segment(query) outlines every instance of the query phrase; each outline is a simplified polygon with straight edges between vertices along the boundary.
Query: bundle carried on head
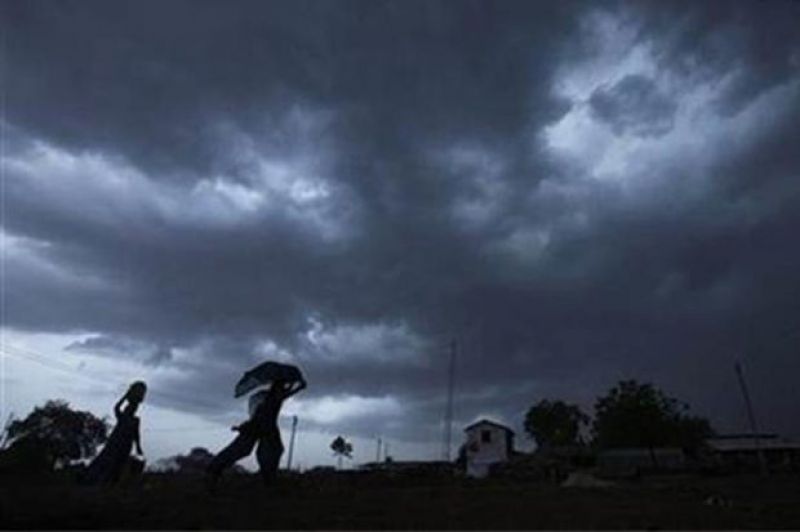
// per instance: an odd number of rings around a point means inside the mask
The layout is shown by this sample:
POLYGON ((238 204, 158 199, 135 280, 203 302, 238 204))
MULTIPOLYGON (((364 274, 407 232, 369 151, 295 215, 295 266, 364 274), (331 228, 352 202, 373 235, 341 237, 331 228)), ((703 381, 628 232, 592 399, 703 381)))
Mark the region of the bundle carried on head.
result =
POLYGON ((130 401, 139 403, 143 402, 146 394, 147 388, 146 384, 142 381, 137 381, 132 383, 127 392, 126 396, 130 401))

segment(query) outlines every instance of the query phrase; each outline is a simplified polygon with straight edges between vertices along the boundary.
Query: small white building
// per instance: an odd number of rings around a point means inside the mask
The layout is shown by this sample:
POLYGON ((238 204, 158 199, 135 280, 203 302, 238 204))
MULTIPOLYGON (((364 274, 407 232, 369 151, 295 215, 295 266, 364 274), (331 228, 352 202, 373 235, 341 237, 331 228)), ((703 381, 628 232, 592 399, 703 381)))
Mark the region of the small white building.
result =
POLYGON ((490 468, 493 464, 505 462, 509 460, 513 452, 513 444, 514 432, 509 428, 501 424, 486 419, 482 419, 464 428, 467 440, 465 445, 466 453, 466 472, 469 477, 483 478, 489 474, 490 468))

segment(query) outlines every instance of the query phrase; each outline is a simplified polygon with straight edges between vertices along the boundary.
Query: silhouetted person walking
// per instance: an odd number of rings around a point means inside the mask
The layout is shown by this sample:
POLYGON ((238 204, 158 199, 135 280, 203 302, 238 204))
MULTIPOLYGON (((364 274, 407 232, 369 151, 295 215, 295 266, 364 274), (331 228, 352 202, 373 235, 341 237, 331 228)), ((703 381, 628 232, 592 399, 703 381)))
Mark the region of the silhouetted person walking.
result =
POLYGON ((251 404, 255 405, 251 410, 251 417, 243 423, 231 429, 239 433, 231 443, 216 455, 209 465, 207 472, 207 482, 209 489, 213 491, 219 478, 224 470, 251 453, 258 443, 256 455, 262 479, 266 485, 271 484, 277 473, 279 462, 284 450, 277 421, 283 402, 306 387, 306 381, 291 382, 275 380, 268 390, 255 393, 251 398, 251 404))
POLYGON ((97 457, 90 463, 84 481, 88 484, 113 484, 119 480, 128 461, 134 445, 137 455, 142 455, 140 435, 140 419, 135 415, 139 406, 144 400, 147 388, 145 383, 141 381, 136 381, 129 388, 125 395, 115 404, 114 409, 116 424, 103 449, 97 457))

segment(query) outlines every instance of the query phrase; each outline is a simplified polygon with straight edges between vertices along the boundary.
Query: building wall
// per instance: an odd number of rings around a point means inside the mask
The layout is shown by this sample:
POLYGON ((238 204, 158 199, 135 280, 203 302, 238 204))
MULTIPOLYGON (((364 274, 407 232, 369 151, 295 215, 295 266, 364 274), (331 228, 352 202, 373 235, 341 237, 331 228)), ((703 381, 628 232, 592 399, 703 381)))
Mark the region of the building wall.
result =
POLYGON ((467 431, 466 453, 467 459, 467 475, 480 478, 488 475, 491 464, 507 461, 509 457, 508 454, 510 433, 506 430, 489 424, 480 424, 467 431))

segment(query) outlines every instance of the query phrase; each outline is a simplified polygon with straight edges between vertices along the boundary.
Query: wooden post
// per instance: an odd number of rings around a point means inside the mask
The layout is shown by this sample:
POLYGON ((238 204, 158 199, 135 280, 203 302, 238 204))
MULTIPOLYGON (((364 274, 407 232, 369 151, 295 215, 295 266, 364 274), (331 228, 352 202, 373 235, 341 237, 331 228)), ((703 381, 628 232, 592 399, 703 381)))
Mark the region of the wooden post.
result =
POLYGON ((761 475, 768 475, 768 470, 765 458, 761 444, 759 431, 747 386, 740 363, 737 361, 735 364, 735 369, 746 406, 747 413, 756 448, 761 475))
POLYGON ((292 466, 293 452, 295 442, 296 430, 298 421, 298 417, 295 415, 292 419, 292 428, 290 440, 290 444, 288 453, 287 458, 287 470, 291 471, 292 466))

